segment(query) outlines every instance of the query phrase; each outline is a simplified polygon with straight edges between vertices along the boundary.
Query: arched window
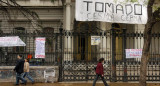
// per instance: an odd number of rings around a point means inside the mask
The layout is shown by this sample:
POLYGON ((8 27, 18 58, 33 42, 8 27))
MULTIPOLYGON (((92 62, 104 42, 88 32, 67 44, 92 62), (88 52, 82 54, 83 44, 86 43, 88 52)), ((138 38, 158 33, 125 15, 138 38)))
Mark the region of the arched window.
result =
MULTIPOLYGON (((17 27, 13 29, 13 32, 16 33, 17 37, 18 35, 22 41, 26 43, 26 37, 22 34, 25 33, 25 28, 21 27, 17 27)), ((25 52, 25 47, 15 47, 14 52, 20 53, 25 52)))
POLYGON ((113 22, 112 27, 115 31, 116 35, 116 40, 115 38, 116 45, 115 43, 116 51, 115 49, 116 53, 116 60, 118 61, 123 60, 123 52, 122 48, 123 50, 122 45, 122 37, 119 35, 122 34, 122 29, 120 25, 121 24, 115 23, 114 24, 113 22))
POLYGON ((114 23, 113 22, 112 27, 116 28, 120 28, 120 25, 118 23, 114 23))
POLYGON ((50 27, 45 27, 44 29, 43 27, 43 32, 48 33, 54 33, 54 28, 50 27))
POLYGON ((17 27, 13 29, 14 31, 14 33, 25 33, 25 28, 21 27, 17 27))
POLYGON ((55 40, 54 42, 55 38, 54 35, 51 35, 52 34, 54 33, 54 28, 50 27, 46 27, 42 29, 44 30, 43 31, 45 35, 46 35, 50 34, 51 36, 47 36, 46 39, 46 49, 45 47, 46 51, 47 52, 54 52, 55 42, 54 44, 55 40))

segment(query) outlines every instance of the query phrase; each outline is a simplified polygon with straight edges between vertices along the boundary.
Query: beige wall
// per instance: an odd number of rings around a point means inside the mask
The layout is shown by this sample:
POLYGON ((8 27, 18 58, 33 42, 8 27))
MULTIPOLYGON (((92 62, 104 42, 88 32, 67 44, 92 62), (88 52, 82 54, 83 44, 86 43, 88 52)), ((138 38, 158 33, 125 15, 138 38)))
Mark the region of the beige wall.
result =
MULTIPOLYGON (((37 21, 41 21, 38 23, 40 24, 44 27, 51 27, 55 29, 61 28, 60 27, 60 23, 63 19, 63 9, 61 8, 34 8, 34 10, 32 7, 32 11, 33 10, 39 15, 39 20, 37 21)), ((35 30, 34 29, 31 23, 31 22, 28 21, 27 18, 26 18, 20 13, 15 13, 17 14, 13 14, 12 17, 12 22, 8 22, 3 16, 0 16, 1 25, 1 29, 5 32, 13 31, 12 30, 13 28, 18 27, 23 27, 27 29, 25 30, 31 31, 35 30)), ((38 27, 36 28, 40 30, 42 28, 38 27)))
MULTIPOLYGON (((61 0, 56 0, 53 2, 50 1, 52 0, 16 0, 18 4, 19 4, 23 6, 62 6, 62 4, 61 0)), ((3 0, 6 1, 8 0, 3 0)))

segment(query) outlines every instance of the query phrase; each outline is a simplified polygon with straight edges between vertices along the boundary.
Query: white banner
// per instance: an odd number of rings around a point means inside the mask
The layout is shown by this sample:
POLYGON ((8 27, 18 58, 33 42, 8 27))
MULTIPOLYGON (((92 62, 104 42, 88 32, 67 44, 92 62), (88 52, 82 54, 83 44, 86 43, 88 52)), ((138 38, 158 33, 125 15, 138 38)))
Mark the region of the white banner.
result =
POLYGON ((79 21, 101 21, 105 22, 122 23, 139 24, 146 24, 148 18, 147 13, 147 4, 146 4, 148 0, 136 0, 139 2, 132 2, 129 0, 76 0, 76 20, 79 21))
POLYGON ((126 49, 126 58, 141 58, 142 54, 142 49, 126 49))
POLYGON ((100 36, 91 36, 91 45, 99 45, 101 38, 100 40, 100 36))
POLYGON ((21 46, 26 46, 26 44, 18 37, 20 36, 10 36, 8 37, 0 37, 0 47, 8 47, 21 46))
POLYGON ((43 37, 38 37, 35 39, 36 47, 35 54, 35 58, 45 58, 45 38, 43 37))

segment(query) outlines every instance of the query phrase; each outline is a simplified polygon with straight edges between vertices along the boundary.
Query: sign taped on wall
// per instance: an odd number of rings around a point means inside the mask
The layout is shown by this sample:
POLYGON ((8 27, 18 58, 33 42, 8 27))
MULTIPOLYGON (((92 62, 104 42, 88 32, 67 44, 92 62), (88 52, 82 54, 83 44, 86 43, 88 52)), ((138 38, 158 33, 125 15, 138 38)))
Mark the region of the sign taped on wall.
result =
POLYGON ((45 37, 38 37, 35 39, 36 47, 35 54, 35 58, 45 58, 45 37))
POLYGON ((147 4, 144 4, 149 0, 137 0, 137 2, 131 2, 130 0, 126 1, 128 0, 76 0, 76 20, 79 21, 100 21, 107 22, 122 23, 139 24, 146 24, 148 18, 147 13, 147 4))
POLYGON ((141 58, 142 54, 142 49, 125 49, 126 53, 126 58, 141 58))
POLYGON ((100 36, 91 36, 91 45, 99 45, 101 39, 100 36))

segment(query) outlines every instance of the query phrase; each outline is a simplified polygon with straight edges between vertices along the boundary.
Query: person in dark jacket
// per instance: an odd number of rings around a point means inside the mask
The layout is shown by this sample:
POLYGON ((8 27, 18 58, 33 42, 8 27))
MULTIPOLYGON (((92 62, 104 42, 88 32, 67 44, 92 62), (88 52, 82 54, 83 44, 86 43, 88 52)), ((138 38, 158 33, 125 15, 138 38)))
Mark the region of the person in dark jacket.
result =
POLYGON ((27 81, 22 77, 24 70, 24 60, 23 60, 21 55, 19 55, 17 56, 18 60, 17 63, 14 69, 15 72, 16 70, 16 85, 19 85, 19 80, 23 81, 22 82, 22 84, 26 84, 27 81))
POLYGON ((95 86, 96 82, 97 81, 100 76, 105 86, 109 86, 106 82, 104 78, 103 65, 102 63, 104 63, 104 58, 100 58, 96 68, 96 76, 93 82, 93 86, 95 86))

